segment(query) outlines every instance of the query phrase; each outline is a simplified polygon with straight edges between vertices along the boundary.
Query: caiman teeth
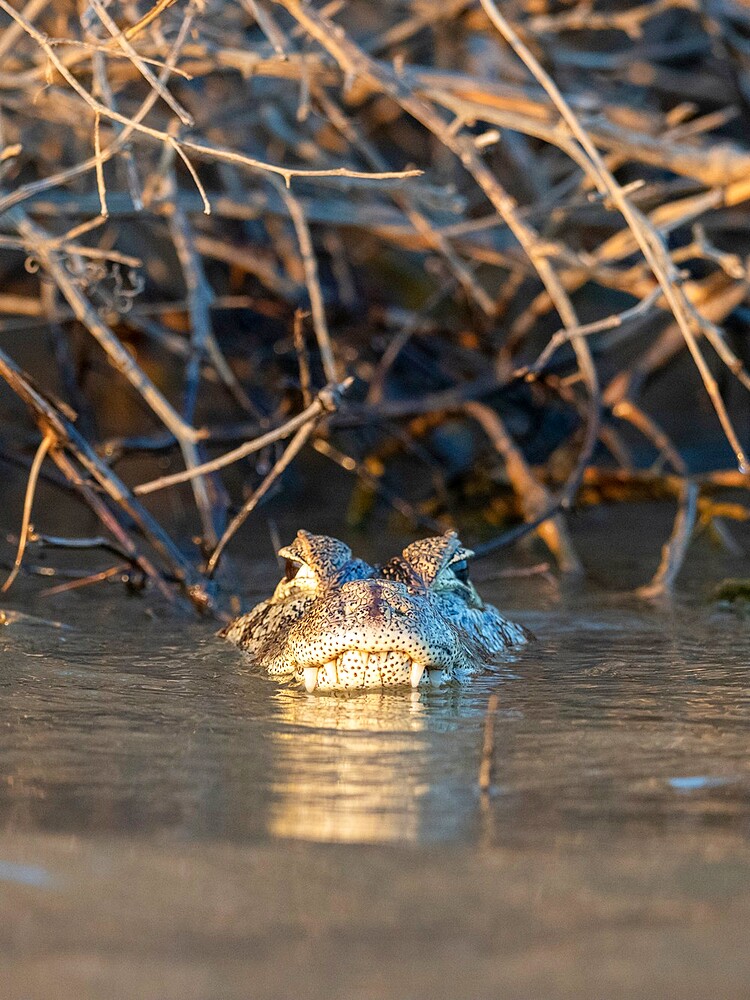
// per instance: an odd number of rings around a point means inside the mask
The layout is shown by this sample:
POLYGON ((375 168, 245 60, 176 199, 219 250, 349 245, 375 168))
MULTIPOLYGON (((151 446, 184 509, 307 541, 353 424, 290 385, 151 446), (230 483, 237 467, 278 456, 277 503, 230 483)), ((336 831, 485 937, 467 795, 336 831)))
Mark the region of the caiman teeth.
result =
POLYGON ((304 682, 305 688, 308 693, 312 693, 317 686, 319 667, 315 666, 304 667, 304 682))
POLYGON ((425 669, 424 665, 414 661, 411 666, 410 679, 411 687, 416 688, 418 687, 425 669))
POLYGON ((339 657, 323 664, 320 668, 320 672, 318 675, 318 687, 328 690, 339 688, 339 683, 338 668, 342 659, 339 657))

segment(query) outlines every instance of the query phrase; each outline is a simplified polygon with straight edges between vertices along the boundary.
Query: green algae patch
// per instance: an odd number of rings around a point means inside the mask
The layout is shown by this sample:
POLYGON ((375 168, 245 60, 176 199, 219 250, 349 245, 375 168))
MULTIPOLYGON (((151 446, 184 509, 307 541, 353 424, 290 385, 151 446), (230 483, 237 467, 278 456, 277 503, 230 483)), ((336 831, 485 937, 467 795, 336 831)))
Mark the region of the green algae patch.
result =
POLYGON ((750 578, 731 578, 725 580, 716 587, 712 596, 713 601, 724 607, 750 614, 750 578))

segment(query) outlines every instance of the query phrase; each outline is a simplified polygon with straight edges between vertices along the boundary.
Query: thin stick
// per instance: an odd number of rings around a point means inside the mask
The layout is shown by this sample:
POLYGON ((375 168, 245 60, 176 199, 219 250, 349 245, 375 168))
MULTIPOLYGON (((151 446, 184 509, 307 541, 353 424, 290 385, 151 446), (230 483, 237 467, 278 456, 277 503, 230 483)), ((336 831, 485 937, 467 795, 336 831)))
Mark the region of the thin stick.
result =
POLYGON ((212 578, 222 554, 228 543, 250 514, 306 443, 315 428, 316 420, 310 420, 297 431, 278 460, 257 489, 245 503, 241 509, 228 526, 219 542, 212 553, 206 565, 206 577, 212 578))
POLYGON ((311 387, 312 383, 309 361, 304 338, 304 320, 307 314, 302 309, 296 309, 292 326, 294 343, 297 356, 300 380, 300 387, 303 403, 306 408, 310 406, 313 400, 311 387))
POLYGON ((25 496, 22 519, 17 552, 12 570, 1 588, 0 592, 5 593, 10 589, 20 570, 27 542, 34 497, 40 471, 48 451, 54 442, 54 435, 50 433, 44 435, 37 449, 29 474, 25 496))
POLYGON ((273 47, 277 55, 283 60, 287 60, 288 41, 271 14, 262 5, 262 0, 241 0, 242 4, 254 18, 266 37, 273 47))
POLYGON ((686 556, 696 523, 698 510, 699 484, 690 479, 685 479, 682 484, 680 501, 672 532, 668 543, 663 547, 661 560, 657 571, 649 584, 638 589, 637 595, 649 599, 671 593, 686 556))
POLYGON ((479 767, 478 784, 480 791, 485 794, 489 792, 493 782, 495 741, 494 732, 495 721, 499 705, 499 696, 495 692, 488 698, 483 735, 482 754, 479 767))
POLYGON ((82 578, 69 581, 45 589, 40 592, 40 596, 45 597, 52 597, 72 590, 77 589, 104 581, 127 571, 132 568, 130 563, 121 563, 113 566, 107 569, 82 578))
POLYGON ((327 412, 333 412, 337 409, 340 396, 352 382, 350 378, 338 386, 326 387, 306 409, 281 426, 235 448, 221 456, 190 469, 153 480, 136 486, 133 492, 137 495, 145 495, 189 480, 196 476, 215 472, 277 441, 287 437, 327 412))
POLYGON ((313 326, 317 339, 324 371, 328 381, 334 383, 340 380, 336 359, 332 348, 318 272, 317 260, 309 227, 301 203, 291 192, 277 182, 275 185, 287 208, 296 233, 310 302, 313 326))
MULTIPOLYGON (((522 452, 508 433, 500 416, 486 404, 474 401, 464 404, 463 410, 478 423, 503 459, 508 477, 527 518, 531 520, 550 507, 551 497, 545 486, 534 477, 522 452)), ((537 531, 557 561, 562 572, 580 575, 582 567, 566 528, 562 515, 558 513, 538 526, 537 531)))
POLYGON ((100 136, 100 114, 97 112, 95 116, 94 125, 94 142, 96 162, 96 175, 97 185, 100 201, 100 212, 103 219, 109 215, 108 211, 106 193, 106 187, 104 177, 100 136))
MULTIPOLYGON (((130 41, 157 18, 159 17, 162 12, 174 4, 177 0, 157 0, 151 10, 134 24, 127 28, 122 34, 130 41)), ((114 38, 111 44, 117 42, 114 38)))
POLYGON ((661 289, 657 288, 650 294, 631 307, 618 314, 614 314, 588 324, 581 325, 574 329, 560 329, 551 338, 535 362, 526 368, 517 370, 514 374, 513 378, 526 378, 540 373, 563 344, 569 342, 575 337, 587 337, 620 327, 634 319, 642 317, 653 307, 661 296, 661 289))
POLYGON ((191 128, 195 123, 193 117, 185 110, 162 83, 157 79, 132 46, 130 45, 126 34, 121 33, 100 0, 88 0, 102 23, 113 37, 115 44, 120 46, 132 63, 151 86, 185 125, 191 128))

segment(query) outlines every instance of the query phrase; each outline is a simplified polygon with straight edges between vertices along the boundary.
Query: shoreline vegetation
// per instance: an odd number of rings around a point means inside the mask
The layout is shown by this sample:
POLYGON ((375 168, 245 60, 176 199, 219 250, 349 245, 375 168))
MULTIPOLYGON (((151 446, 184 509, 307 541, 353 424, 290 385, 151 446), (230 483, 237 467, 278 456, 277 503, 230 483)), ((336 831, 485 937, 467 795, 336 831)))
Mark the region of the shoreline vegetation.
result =
POLYGON ((51 591, 92 586, 115 577, 202 612, 222 616, 221 560, 238 532, 310 448, 353 477, 352 515, 361 523, 392 510, 418 531, 443 530, 476 507, 480 558, 536 531, 561 572, 583 571, 565 522, 575 504, 667 499, 677 506, 673 528, 645 598, 671 592, 695 534, 706 529, 719 544, 737 552, 731 525, 749 518, 750 364, 748 286, 750 243, 750 10, 734 0, 654 0, 636 4, 474 0, 304 3, 299 0, 158 0, 157 4, 0 0, 0 378, 4 381, 0 457, 18 499, 3 591, 34 566, 39 549, 98 553, 102 567, 57 582, 51 591), (33 506, 40 480, 73 495, 95 515, 101 535, 48 535, 33 506))

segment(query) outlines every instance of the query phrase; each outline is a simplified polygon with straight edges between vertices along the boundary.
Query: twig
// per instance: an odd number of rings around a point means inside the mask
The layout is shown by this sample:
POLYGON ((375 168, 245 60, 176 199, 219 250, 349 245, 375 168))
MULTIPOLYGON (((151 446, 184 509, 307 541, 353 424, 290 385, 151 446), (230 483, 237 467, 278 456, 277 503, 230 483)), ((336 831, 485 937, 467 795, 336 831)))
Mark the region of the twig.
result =
POLYGON ((303 447, 315 428, 315 419, 309 421, 298 429, 282 454, 260 485, 246 502, 230 523, 216 546, 206 564, 206 574, 208 578, 212 578, 222 554, 228 543, 247 518, 296 456, 303 447))
POLYGON ((5 593, 10 589, 20 570, 27 542, 31 519, 32 507, 40 470, 48 451, 54 442, 54 435, 45 433, 38 447, 30 470, 24 502, 23 513, 17 552, 12 570, 2 586, 0 592, 5 593))
POLYGON ((121 563, 113 566, 107 569, 87 576, 82 578, 69 581, 45 589, 40 592, 40 596, 45 597, 52 597, 76 589, 102 582, 113 577, 126 572, 132 567, 129 563, 121 563))
POLYGON ((649 599, 665 595, 672 591, 678 574, 684 561, 697 520, 699 487, 695 481, 687 479, 683 482, 678 510, 669 542, 663 547, 661 560, 657 571, 649 584, 638 589, 638 595, 649 599))
POLYGON ((263 4, 263 0, 241 0, 242 4, 248 9, 280 58, 286 61, 289 44, 287 39, 273 17, 263 4))
POLYGON ((145 495, 189 480, 195 476, 215 472, 260 450, 277 441, 290 436, 304 426, 311 425, 324 414, 335 412, 338 407, 341 395, 351 385, 351 378, 336 386, 328 386, 319 392, 314 401, 303 411, 281 426, 245 443, 217 458, 204 463, 192 469, 162 477, 156 480, 138 485, 134 489, 135 495, 145 495))
POLYGON ((635 305, 621 312, 587 324, 580 325, 576 328, 559 330, 552 337, 535 362, 527 367, 520 369, 514 373, 514 378, 528 378, 538 374, 543 370, 560 347, 575 337, 588 337, 598 333, 618 328, 636 318, 641 318, 651 310, 661 295, 661 289, 655 289, 652 293, 641 300, 635 305))
POLYGON ((127 33, 121 33, 100 0, 89 0, 90 5, 95 11, 100 20, 112 36, 114 43, 120 46, 126 55, 151 86, 185 125, 189 127, 194 126, 194 119, 174 98, 167 89, 154 75, 135 50, 129 43, 127 33))
POLYGON ((303 209, 298 199, 278 181, 275 186, 286 206, 295 229, 304 270, 306 284, 308 291, 313 324, 324 370, 327 380, 332 383, 340 381, 337 364, 332 347, 326 317, 324 304, 318 276, 318 267, 311 235, 303 209))
POLYGON ((94 140, 96 164, 96 170, 97 188, 99 193, 100 203, 100 210, 102 217, 106 218, 108 214, 106 187, 104 177, 101 147, 100 136, 100 115, 97 111, 94 121, 94 140))
POLYGON ((294 315, 292 327, 294 344, 297 356, 300 380, 300 388, 303 404, 306 409, 312 404, 313 400, 311 387, 312 383, 309 361, 304 340, 304 319, 308 314, 297 308, 294 315))
POLYGON ((499 707, 499 696, 493 692, 488 699, 483 732, 482 752, 478 775, 478 787, 483 794, 487 794, 493 785, 495 741, 494 730, 496 718, 499 707))
MULTIPOLYGON (((507 432, 501 419, 490 407, 478 402, 466 402, 463 410, 479 423, 504 461, 508 477, 529 520, 533 519, 551 506, 551 499, 547 490, 532 474, 522 453, 507 432)), ((566 573, 581 574, 582 567, 568 534, 563 518, 559 513, 539 524, 537 531, 555 557, 561 570, 566 573)))
POLYGON ((162 12, 174 4, 177 0, 157 0, 153 7, 141 18, 134 24, 128 27, 123 33, 124 37, 131 41, 134 38, 144 29, 160 16, 162 12))

